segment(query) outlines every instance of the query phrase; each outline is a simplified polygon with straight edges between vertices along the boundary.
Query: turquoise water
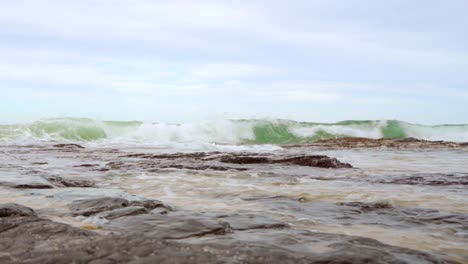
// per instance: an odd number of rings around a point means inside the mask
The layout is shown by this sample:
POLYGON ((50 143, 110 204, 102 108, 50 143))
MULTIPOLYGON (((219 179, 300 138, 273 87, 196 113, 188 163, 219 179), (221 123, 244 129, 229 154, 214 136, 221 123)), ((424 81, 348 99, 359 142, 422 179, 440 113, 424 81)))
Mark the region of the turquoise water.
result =
POLYGON ((443 140, 461 142, 468 141, 468 125, 419 125, 396 120, 351 120, 334 123, 301 122, 289 120, 256 120, 252 119, 234 120, 222 120, 185 124, 147 123, 136 121, 103 121, 84 118, 50 118, 36 121, 31 123, 0 125, 0 140, 4 141, 24 139, 85 141, 102 141, 111 140, 115 142, 121 141, 154 143, 181 142, 200 142, 224 144, 293 144, 314 142, 318 140, 345 137, 384 138, 401 138, 412 137, 430 140, 443 140))

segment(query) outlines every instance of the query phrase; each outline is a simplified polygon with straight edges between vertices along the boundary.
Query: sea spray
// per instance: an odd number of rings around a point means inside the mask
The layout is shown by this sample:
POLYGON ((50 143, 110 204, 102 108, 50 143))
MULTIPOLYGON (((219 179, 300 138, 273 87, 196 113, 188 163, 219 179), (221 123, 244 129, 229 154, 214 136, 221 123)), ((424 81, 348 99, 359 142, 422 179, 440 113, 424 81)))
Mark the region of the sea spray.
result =
POLYGON ((163 123, 148 123, 136 121, 103 121, 84 118, 51 118, 23 124, 0 125, 0 141, 46 141, 50 140, 59 141, 109 142, 118 143, 159 145, 184 144, 217 144, 232 145, 255 144, 295 144, 315 142, 319 140, 346 137, 383 138, 401 138, 412 137, 430 140, 442 140, 460 142, 468 142, 468 125, 436 125, 432 126, 415 124, 394 120, 354 120, 331 123, 298 122, 290 120, 274 119, 267 119, 219 120, 194 123, 175 124, 163 123))

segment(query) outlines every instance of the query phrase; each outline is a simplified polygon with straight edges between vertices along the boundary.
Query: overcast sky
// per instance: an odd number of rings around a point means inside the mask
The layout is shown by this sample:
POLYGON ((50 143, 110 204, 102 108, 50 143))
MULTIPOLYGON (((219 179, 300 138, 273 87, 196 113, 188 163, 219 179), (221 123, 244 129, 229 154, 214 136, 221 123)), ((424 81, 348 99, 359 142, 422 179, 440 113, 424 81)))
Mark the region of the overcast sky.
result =
POLYGON ((236 118, 286 118, 300 120, 330 122, 349 119, 395 119, 423 123, 468 123, 468 0, 392 0, 282 0, 215 1, 181 0, 162 1, 152 0, 56 0, 0 0, 0 122, 28 121, 44 117, 69 116, 105 119, 181 122, 223 117, 236 118))

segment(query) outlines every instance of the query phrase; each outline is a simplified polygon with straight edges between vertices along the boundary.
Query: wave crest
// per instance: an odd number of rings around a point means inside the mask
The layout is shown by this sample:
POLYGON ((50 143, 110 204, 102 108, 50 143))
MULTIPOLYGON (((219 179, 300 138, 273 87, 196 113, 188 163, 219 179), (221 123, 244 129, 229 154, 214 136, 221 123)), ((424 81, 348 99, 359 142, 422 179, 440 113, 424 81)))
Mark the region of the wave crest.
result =
POLYGON ((0 140, 4 141, 23 140, 37 140, 42 141, 55 140, 125 143, 162 144, 180 143, 184 144, 199 143, 208 143, 237 145, 242 144, 293 144, 314 142, 318 140, 345 137, 384 138, 401 138, 412 137, 420 139, 462 142, 468 141, 468 125, 440 125, 430 126, 414 124, 395 120, 370 120, 366 121, 358 120, 343 121, 336 123, 322 123, 300 122, 288 120, 222 120, 194 123, 179 124, 157 123, 147 123, 136 121, 102 121, 84 118, 52 118, 50 119, 43 119, 27 124, 0 125, 0 140))

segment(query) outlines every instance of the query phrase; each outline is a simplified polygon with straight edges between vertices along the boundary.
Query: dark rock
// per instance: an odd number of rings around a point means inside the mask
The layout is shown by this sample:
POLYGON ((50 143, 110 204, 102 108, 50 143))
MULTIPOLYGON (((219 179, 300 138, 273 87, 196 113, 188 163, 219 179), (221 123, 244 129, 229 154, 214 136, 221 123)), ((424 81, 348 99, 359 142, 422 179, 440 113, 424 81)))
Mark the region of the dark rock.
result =
POLYGON ((67 179, 62 177, 56 176, 45 176, 47 177, 43 177, 53 184, 58 187, 93 187, 96 185, 93 181, 81 179, 67 179))
POLYGON ((172 239, 178 239, 190 237, 196 237, 211 234, 219 235, 228 233, 231 229, 229 224, 212 219, 212 218, 200 215, 174 214, 140 214, 142 215, 120 217, 104 225, 102 229, 106 230, 115 231, 123 233, 131 232, 144 234, 145 236, 172 239))
POLYGON ((232 233, 226 232, 227 225, 204 222, 201 226, 196 217, 191 219, 175 215, 166 219, 173 220, 173 225, 167 220, 160 220, 165 216, 145 215, 119 217, 111 223, 124 219, 130 226, 120 228, 121 234, 104 235, 39 218, 35 216, 0 217, 0 260, 2 264, 21 263, 135 263, 304 263, 453 263, 441 257, 414 250, 386 245, 372 239, 342 235, 318 233, 288 229, 257 230, 239 231, 232 233), (131 222, 131 218, 139 220, 131 222), (141 231, 148 232, 142 235, 141 231), (167 241, 164 237, 172 239, 167 241))
POLYGON ((28 184, 16 184, 9 187, 11 187, 19 189, 49 189, 53 188, 53 186, 49 184, 43 183, 32 183, 28 184))
MULTIPOLYGON (((131 263, 135 264, 156 263, 269 263, 307 263, 306 259, 301 256, 297 256, 287 250, 271 247, 242 244, 228 247, 215 245, 194 245, 149 238, 145 236, 128 234, 120 235, 115 234, 109 235, 101 235, 91 232, 71 227, 67 225, 37 218, 33 221, 29 218, 21 218, 13 227, 0 233, 0 260, 2 264, 19 263, 42 263, 47 264, 64 263, 131 263)), ((0 230, 3 223, 0 222, 0 230)))
POLYGON ((72 167, 95 167, 100 165, 96 164, 82 164, 80 165, 76 165, 72 167))
POLYGON ((353 168, 350 164, 346 163, 342 163, 335 158, 331 158, 327 156, 321 155, 316 155, 302 156, 278 158, 277 157, 253 156, 243 156, 232 155, 228 156, 220 157, 220 161, 224 163, 247 164, 267 163, 274 164, 290 164, 304 166, 326 168, 353 168))
POLYGON ((347 202, 343 203, 338 203, 338 205, 344 206, 348 206, 355 207, 359 208, 359 210, 367 212, 380 209, 392 209, 394 208, 390 203, 386 202, 365 203, 363 203, 365 202, 347 202))
POLYGON ((305 156, 295 157, 283 159, 275 160, 274 163, 288 163, 297 165, 314 167, 327 168, 352 168, 352 166, 351 165, 347 163, 343 163, 334 158, 331 158, 327 156, 321 155, 313 155, 311 156, 305 156))
POLYGON ((97 214, 96 216, 110 220, 116 219, 120 217, 127 216, 132 216, 142 214, 146 214, 150 212, 147 208, 136 206, 130 206, 128 207, 115 209, 110 211, 105 211, 97 214))
POLYGON ((77 149, 84 149, 84 147, 80 145, 76 144, 56 144, 52 146, 58 148, 77 149))
POLYGON ((224 163, 246 164, 248 164, 267 163, 269 163, 272 161, 266 157, 250 156, 236 156, 232 155, 234 156, 227 156, 220 158, 220 161, 224 163))
POLYGON ((87 216, 93 215, 99 213, 106 211, 110 211, 116 209, 132 206, 142 207, 148 209, 154 209, 160 207, 165 208, 170 210, 170 207, 166 206, 162 202, 155 200, 129 201, 123 198, 106 197, 102 197, 102 198, 79 200, 73 202, 68 206, 73 215, 78 216, 78 215, 87 216))
MULTIPOLYGON (((197 170, 206 170, 225 171, 232 170, 241 171, 245 171, 249 169, 245 168, 237 168, 221 166, 215 166, 203 165, 197 166, 183 165, 179 165, 173 164, 175 165, 167 165, 159 166, 160 169, 178 169, 197 170)), ((157 171, 156 169, 155 173, 157 171)), ((150 172, 152 171, 151 169, 150 172)))
POLYGON ((94 171, 105 172, 106 172, 110 170, 109 168, 97 168, 99 169, 94 169, 94 171))
POLYGON ((4 186, 12 188, 21 189, 50 189, 55 187, 47 181, 41 177, 36 176, 32 175, 18 175, 17 177, 0 181, 0 186, 4 186))
POLYGON ((131 200, 130 205, 135 206, 141 206, 147 209, 150 209, 163 208, 171 210, 171 208, 160 201, 158 200, 138 200, 136 201, 132 201, 131 200))
POLYGON ((289 228, 289 225, 286 223, 277 221, 268 217, 256 214, 248 213, 243 214, 221 215, 217 217, 218 219, 229 223, 233 230, 238 230, 261 229, 266 229, 285 228, 289 228))
POLYGON ((13 203, 9 203, 7 204, 0 204, 0 217, 20 216, 34 216, 36 215, 33 209, 17 204, 13 203))
POLYGON ((423 173, 425 174, 420 174, 397 176, 378 179, 375 179, 371 182, 390 184, 421 185, 441 186, 458 185, 468 185, 468 173, 455 173, 451 174, 435 173, 423 173))
POLYGON ((93 215, 104 211, 108 211, 129 206, 129 201, 125 199, 121 198, 103 197, 105 198, 90 199, 82 200, 78 200, 73 202, 68 206, 73 215, 78 216, 78 215, 87 216, 93 215))
POLYGON ((464 236, 468 230, 468 214, 464 213, 450 212, 446 212, 432 209, 395 206, 387 202, 376 202, 372 203, 354 202, 335 203, 324 201, 309 201, 301 197, 295 198, 276 196, 278 197, 266 197, 246 198, 246 200, 256 200, 267 211, 280 211, 297 219, 291 222, 293 226, 299 223, 315 224, 356 225, 368 225, 385 226, 385 228, 398 230, 419 228, 431 232, 438 229, 438 232, 444 232, 448 235, 452 235, 456 234, 464 236), (446 227, 442 230, 440 226, 446 227))
POLYGON ((30 164, 34 165, 46 165, 49 163, 47 162, 34 162, 30 164))
POLYGON ((168 168, 198 170, 210 170, 225 171, 230 170, 245 171, 252 167, 225 166, 224 164, 246 165, 267 164, 273 165, 278 164, 306 166, 324 168, 353 168, 350 164, 341 162, 336 159, 321 155, 314 155, 294 156, 277 154, 275 155, 266 153, 262 154, 246 153, 200 152, 194 153, 157 154, 132 154, 120 157, 124 157, 139 158, 136 160, 117 161, 106 164, 112 169, 124 169, 136 166, 139 168, 148 169, 152 172, 156 172, 160 169, 168 168))
POLYGON ((140 158, 155 159, 171 159, 169 160, 176 159, 199 159, 212 155, 221 153, 219 152, 212 152, 208 153, 204 152, 194 152, 192 153, 184 153, 164 154, 141 154, 143 153, 135 154, 131 154, 123 156, 122 157, 140 158))
MULTIPOLYGON (((229 248, 235 248, 241 245, 250 245, 254 247, 252 253, 262 247, 266 250, 273 248, 284 250, 303 260, 307 263, 414 263, 451 263, 448 260, 419 251, 386 245, 373 239, 351 236, 295 230, 288 229, 286 230, 271 230, 267 233, 262 230, 251 230, 235 232, 224 236, 208 237, 184 240, 184 242, 198 245, 209 246, 215 246, 229 248)), ((280 259, 274 261, 271 263, 281 263, 280 259)))

